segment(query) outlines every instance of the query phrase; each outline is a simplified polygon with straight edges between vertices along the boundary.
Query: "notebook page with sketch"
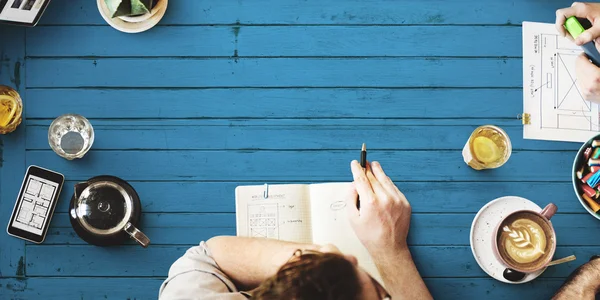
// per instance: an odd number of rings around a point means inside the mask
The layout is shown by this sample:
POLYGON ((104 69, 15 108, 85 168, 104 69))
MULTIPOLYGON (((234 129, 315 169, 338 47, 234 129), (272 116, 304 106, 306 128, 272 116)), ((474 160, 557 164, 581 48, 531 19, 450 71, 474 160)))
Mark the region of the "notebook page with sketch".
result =
POLYGON ((524 125, 523 138, 530 139, 579 142, 584 142, 597 134, 600 128, 599 106, 584 99, 577 81, 575 70, 575 61, 578 55, 583 52, 581 48, 566 38, 559 35, 554 24, 523 22, 523 105, 524 125))
POLYGON ((238 236, 269 238, 302 243, 319 244, 332 244, 338 247, 343 253, 354 255, 357 259, 359 265, 383 285, 381 277, 375 265, 366 249, 358 239, 349 222, 345 208, 344 198, 347 194, 351 183, 325 183, 308 185, 291 184, 273 185, 268 186, 268 198, 264 198, 265 187, 261 185, 249 186, 238 186, 235 191, 236 197, 236 227, 238 236))
POLYGON ((270 238, 301 243, 312 243, 312 235, 310 215, 309 189, 307 185, 293 184, 288 185, 269 185, 268 190, 268 198, 264 199, 265 186, 238 186, 235 191, 236 197, 236 224, 238 236, 270 238))
POLYGON ((311 215, 313 231, 312 236, 314 244, 332 244, 339 248, 342 253, 354 255, 357 259, 359 265, 376 280, 383 285, 383 281, 379 272, 371 257, 354 232, 349 222, 345 199, 351 186, 351 183, 325 183, 323 184, 314 184, 310 185, 311 215))

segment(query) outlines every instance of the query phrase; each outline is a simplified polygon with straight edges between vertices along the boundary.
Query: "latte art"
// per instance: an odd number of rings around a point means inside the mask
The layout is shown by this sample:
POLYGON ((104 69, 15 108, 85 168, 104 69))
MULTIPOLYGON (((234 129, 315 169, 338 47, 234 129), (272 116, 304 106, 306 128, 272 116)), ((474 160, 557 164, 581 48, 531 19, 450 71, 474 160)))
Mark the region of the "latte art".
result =
POLYGON ((511 257, 515 262, 524 264, 534 262, 545 254, 546 242, 547 242, 545 233, 541 226, 534 221, 529 219, 522 218, 516 220, 510 224, 506 225, 502 228, 503 232, 502 234, 503 244, 507 255, 511 257))

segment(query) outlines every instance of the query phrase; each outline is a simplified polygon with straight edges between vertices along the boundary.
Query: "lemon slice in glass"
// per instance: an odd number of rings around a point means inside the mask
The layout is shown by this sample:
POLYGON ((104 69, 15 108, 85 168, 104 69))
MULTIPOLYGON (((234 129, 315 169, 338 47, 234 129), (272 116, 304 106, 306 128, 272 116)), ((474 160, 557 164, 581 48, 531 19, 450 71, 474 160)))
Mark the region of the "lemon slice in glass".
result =
POLYGON ((17 105, 18 105, 15 99, 9 96, 5 95, 0 95, 0 127, 2 127, 6 126, 10 123, 14 116, 17 110, 17 105))
POLYGON ((499 147, 494 143, 494 141, 486 137, 481 136, 475 138, 473 142, 473 148, 474 154, 478 160, 484 163, 491 163, 499 159, 501 155, 499 147))

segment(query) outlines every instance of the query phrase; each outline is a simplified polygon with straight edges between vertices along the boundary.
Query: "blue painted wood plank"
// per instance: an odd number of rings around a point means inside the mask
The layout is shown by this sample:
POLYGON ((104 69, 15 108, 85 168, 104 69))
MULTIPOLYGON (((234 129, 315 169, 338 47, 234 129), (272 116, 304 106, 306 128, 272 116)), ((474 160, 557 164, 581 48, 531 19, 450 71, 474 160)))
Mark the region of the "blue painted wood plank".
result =
MULTIPOLYGON (((26 117, 23 117, 23 122, 12 134, 0 135, 0 223, 3 228, 8 224, 25 172, 25 147, 26 117)), ((25 70, 23 66, 25 59, 25 29, 19 28, 0 26, 0 36, 3 41, 0 45, 0 84, 10 86, 24 95, 25 88, 24 84, 25 70)), ((3 230, 0 236, 0 277, 24 276, 24 241, 8 236, 3 230)), ((24 110, 27 110, 27 103, 25 99, 24 110)))
MULTIPOLYGON (((502 24, 506 25, 519 24, 523 21, 533 21, 554 22, 556 9, 570 6, 572 1, 562 0, 540 1, 509 1, 497 0, 475 1, 454 1, 450 4, 445 0, 421 1, 409 1, 345 0, 325 1, 313 0, 300 2, 292 0, 278 1, 274 2, 267 0, 241 1, 180 0, 170 2, 167 12, 160 24, 164 25, 231 24, 238 22, 244 24, 390 24, 401 25, 424 24, 502 24)), ((67 0, 53 0, 46 14, 41 20, 41 24, 51 24, 106 25, 98 13, 95 1, 82 1, 74 4, 67 0)))
MULTIPOLYGON (((350 125, 359 126, 371 126, 381 124, 386 124, 392 126, 475 126, 474 123, 481 124, 494 124, 500 126, 514 126, 523 122, 519 117, 511 118, 484 118, 480 119, 472 118, 431 118, 433 119, 419 118, 385 119, 367 118, 341 118, 331 117, 329 118, 248 118, 220 119, 221 118, 178 118, 174 119, 168 118, 163 119, 159 118, 121 118, 115 119, 111 118, 91 119, 95 126, 103 127, 110 126, 130 126, 134 121, 137 126, 155 126, 159 121, 169 125, 180 126, 233 126, 231 127, 252 125, 259 126, 303 126, 310 122, 322 125, 331 125, 346 126, 350 125)), ((33 119, 28 121, 28 126, 48 126, 55 118, 49 119, 33 119)))
POLYGON ((517 114, 522 113, 522 89, 516 89, 325 89, 321 88, 315 89, 154 89, 150 91, 143 89, 27 89, 26 96, 29 106, 27 113, 27 118, 48 118, 53 119, 64 113, 66 108, 91 118, 272 118, 453 118, 452 122, 460 125, 458 118, 516 118, 517 114))
POLYGON ((158 27, 153 30, 143 34, 125 35, 116 31, 111 27, 54 26, 50 27, 38 27, 27 31, 28 49, 27 56, 134 56, 138 57, 151 56, 232 56, 235 48, 235 38, 231 27, 158 27), (163 39, 168 36, 168 43, 157 43, 156 39, 163 39), (73 35, 78 37, 78 43, 72 43, 73 35))
POLYGON ((154 59, 150 61, 143 59, 32 59, 28 61, 27 84, 31 88, 50 87, 54 88, 69 87, 499 87, 522 87, 522 59, 445 59, 431 58, 419 59, 407 58, 335 59, 293 58, 253 59, 154 59))
MULTIPOLYGON (((63 277, 45 278, 36 277, 23 280, 9 279, 0 279, 0 295, 12 299, 36 299, 40 297, 50 300, 64 300, 66 291, 75 298, 84 300, 93 299, 156 299, 158 295, 158 290, 164 278, 109 278, 87 277, 67 278, 63 277)), ((490 278, 426 278, 425 282, 431 291, 435 299, 479 299, 484 297, 488 299, 550 299, 564 282, 564 278, 539 278, 532 282, 525 284, 515 285, 505 284, 490 278)))
MULTIPOLYGON (((433 182, 429 181, 421 182, 406 182, 399 179, 395 182, 411 203, 412 211, 416 213, 475 213, 486 203, 501 196, 516 195, 529 199, 537 203, 541 206, 548 202, 553 202, 557 204, 561 213, 586 213, 574 194, 571 182, 433 182), (423 199, 436 199, 436 201, 427 201, 423 199), (437 199, 445 199, 443 202, 437 199)), ((213 212, 221 213, 225 212, 234 213, 234 190, 237 185, 262 185, 265 181, 252 181, 242 182, 150 181, 128 181, 135 188, 141 199, 144 212, 162 213, 213 212)), ((67 181, 57 205, 56 212, 67 213, 70 200, 73 193, 75 181, 67 181)))
MULTIPOLYGON (((357 157, 356 151, 212 151, 158 151, 90 151, 82 161, 66 161, 51 151, 30 150, 26 154, 27 164, 39 164, 68 175, 69 180, 82 180, 101 174, 111 174, 129 180, 209 180, 213 181, 260 180, 304 180, 313 182, 327 180, 352 180, 349 171, 349 162, 357 157)), ((380 161, 386 168, 391 178, 412 181, 450 181, 454 180, 469 181, 515 181, 524 180, 547 181, 569 181, 572 163, 575 153, 571 151, 557 151, 513 152, 509 161, 501 168, 484 172, 474 171, 463 162, 461 151, 438 151, 434 154, 428 151, 386 151, 372 152, 370 159, 380 161)))
POLYGON ((123 35, 108 27, 53 26, 35 28, 27 32, 27 56, 36 57, 159 57, 166 56, 189 57, 219 56, 260 57, 349 57, 389 56, 400 57, 408 56, 431 57, 522 57, 521 27, 491 26, 410 26, 406 27, 372 26, 291 26, 248 27, 232 26, 157 27, 143 35, 123 35), (169 43, 156 43, 165 36, 169 37, 169 43), (434 47, 422 39, 436 41, 434 47), (78 36, 78 43, 72 43, 72 36, 78 36))
POLYGON ((165 278, 99 278, 95 277, 81 278, 70 278, 66 277, 54 278, 37 278, 15 279, 4 279, 0 278, 0 298, 5 299, 35 299, 54 300, 77 299, 83 300, 94 299, 120 299, 118 300, 128 299, 132 300, 139 299, 157 299, 159 288, 165 278))
MULTIPOLYGON (((84 245, 47 246, 27 245, 27 276, 107 276, 111 277, 136 276, 165 276, 172 263, 183 254, 188 247, 176 246, 151 246, 145 249, 140 246, 125 246, 106 248, 84 245)), ((469 246, 410 246, 411 252, 422 277, 451 277, 455 278, 486 277, 487 275, 477 264, 469 246)), ((562 278, 568 276, 582 261, 586 261, 600 250, 599 246, 578 246, 568 247, 558 246, 555 257, 563 257, 574 254, 579 260, 555 266, 546 270, 542 276, 548 278, 562 278)))
MULTIPOLYGON (((152 126, 140 126, 135 122, 118 126, 93 126, 96 139, 93 146, 96 150, 151 149, 174 150, 229 150, 252 149, 277 150, 322 150, 326 149, 345 150, 356 150, 357 141, 369 141, 369 149, 374 150, 392 149, 397 150, 462 150, 470 135, 477 125, 459 126, 436 125, 434 120, 430 126, 403 126, 389 125, 384 122, 376 122, 372 125, 322 125, 320 120, 306 120, 303 125, 255 126, 250 122, 243 126, 220 126, 170 125, 168 121, 160 120, 152 126)), ((524 150, 566 150, 577 151, 581 145, 577 143, 544 142, 522 139, 523 125, 502 126, 511 139, 513 151, 524 150)), ((50 149, 47 140, 49 126, 29 126, 26 147, 33 150, 43 150, 50 149)))
POLYGON ((66 172, 68 179, 47 244, 40 246, 28 245, 29 276, 125 276, 121 278, 85 277, 31 278, 21 281, 0 279, 0 298, 31 298, 62 299, 68 294, 85 299, 106 298, 154 298, 169 266, 186 248, 177 246, 233 231, 233 188, 239 184, 349 180, 347 161, 356 157, 352 140, 368 140, 374 158, 389 163, 393 177, 412 202, 414 214, 410 240, 420 269, 425 270, 426 280, 436 299, 486 298, 548 298, 567 274, 600 248, 589 236, 600 224, 586 213, 573 195, 568 174, 577 144, 523 141, 516 116, 522 108, 520 59, 467 59, 301 59, 239 58, 283 56, 507 56, 520 57, 520 22, 524 20, 553 22, 554 9, 571 5, 565 1, 437 1, 375 1, 371 0, 293 1, 227 1, 173 0, 160 26, 139 35, 126 35, 109 28, 98 14, 93 0, 75 4, 64 0, 54 0, 40 27, 28 31, 28 56, 76 56, 84 59, 28 59, 27 116, 37 119, 27 125, 27 162, 36 162, 66 172), (578 261, 550 270, 535 282, 521 286, 501 284, 479 270, 467 245, 468 231, 474 212, 494 197, 511 194, 525 196, 540 204, 555 200, 561 213, 553 220, 559 231, 560 257, 575 253, 578 261), (157 237, 149 250, 134 246, 104 249, 84 245, 73 233, 65 214, 74 181, 102 173, 116 174, 130 180, 140 193, 144 206, 144 230, 157 237), (461 162, 459 149, 473 126, 491 121, 508 129, 516 151, 507 166, 491 172, 473 172, 461 162), (65 162, 46 149, 45 131, 50 121, 67 109, 90 117, 98 132, 95 148, 83 161, 65 162), (337 87, 398 87, 402 89, 323 89, 337 87), (405 87, 474 87, 478 89, 409 89, 405 87), (153 59, 154 56, 207 57, 203 59, 153 59), (324 160, 333 163, 329 171, 313 168, 324 160), (472 27, 445 25, 489 24, 509 26, 474 26, 472 34, 465 33, 472 27), (437 42, 438 48, 416 43, 424 38, 437 42), (97 58, 94 66, 94 56, 131 56, 137 59, 97 58), (318 89, 263 89, 269 87, 314 87, 318 89), (63 27, 44 27, 43 23, 78 25, 63 27), (456 270, 461 278, 441 278, 456 270), (244 149, 268 149, 277 151, 238 151, 244 149), (233 86, 259 89, 218 89, 233 86), (226 24, 197 27, 189 24, 226 24), (306 24, 319 26, 271 26, 306 24), (149 41, 165 41, 149 47, 149 41), (441 265, 432 262, 448 257, 441 265), (159 276, 147 278, 130 278, 134 276, 159 276), (80 37, 75 46, 71 37, 80 37), (464 76, 473 69, 474 77, 464 76))
POLYGON ((103 247, 89 246, 45 246, 27 245, 27 251, 28 259, 26 264, 28 276, 98 276, 102 277, 145 276, 166 276, 170 265, 178 258, 182 256, 189 247, 185 246, 151 246, 145 249, 140 246, 103 247))
MULTIPOLYGON (((89 277, 67 278, 63 277, 47 278, 36 277, 23 280, 9 279, 0 279, 0 295, 12 299, 36 299, 42 296, 49 300, 65 300, 65 290, 75 298, 84 300, 91 299, 156 299, 158 295, 158 289, 165 278, 105 278, 89 277)), ((505 284, 490 278, 426 278, 425 282, 431 291, 435 299, 479 299, 483 297, 490 299, 550 299, 562 284, 564 280, 563 278, 539 278, 532 282, 525 284, 515 285, 505 284)))
POLYGON ((428 286, 434 299, 505 299, 509 300, 516 299, 549 299, 553 296, 563 283, 565 279, 558 279, 540 278, 528 283, 515 285, 503 283, 490 278, 473 278, 465 279, 443 278, 430 278, 425 280, 426 285, 428 286))
MULTIPOLYGON (((151 240, 153 245, 192 245, 197 244, 198 240, 206 240, 217 235, 236 235, 235 222, 235 213, 216 214, 196 213, 143 213, 142 223, 139 227, 151 240)), ((469 245, 469 234, 474 214, 451 214, 447 213, 439 214, 428 214, 413 213, 411 220, 411 229, 408 241, 410 246, 451 245, 469 245)), ((600 223, 587 213, 577 214, 563 214, 559 213, 551 219, 557 233, 558 241, 561 246, 600 246, 600 239, 589 239, 589 232, 600 230, 600 223)), ((71 226, 68 214, 58 213, 54 218, 44 245, 85 245, 86 243, 77 236, 71 226)), ((127 244, 135 244, 131 239, 127 244)), ((546 203, 540 203, 542 207, 546 203)))

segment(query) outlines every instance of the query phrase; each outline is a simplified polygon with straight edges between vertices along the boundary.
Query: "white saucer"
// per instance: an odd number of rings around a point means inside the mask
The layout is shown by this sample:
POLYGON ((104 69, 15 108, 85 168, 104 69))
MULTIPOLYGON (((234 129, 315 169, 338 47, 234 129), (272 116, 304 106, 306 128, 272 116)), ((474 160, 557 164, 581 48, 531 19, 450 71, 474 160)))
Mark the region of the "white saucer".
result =
POLYGON ((109 25, 118 30, 127 33, 137 33, 145 31, 155 26, 161 20, 165 13, 168 5, 168 0, 160 0, 150 13, 142 16, 130 17, 122 17, 112 18, 104 0, 97 0, 97 5, 100 13, 103 18, 109 25))
POLYGON ((512 196, 507 196, 493 200, 482 207, 475 217, 472 224, 470 234, 470 242, 472 251, 475 258, 480 267, 490 276, 502 282, 513 284, 522 284, 533 280, 542 274, 545 270, 545 268, 536 272, 527 274, 524 279, 518 282, 507 281, 502 275, 507 266, 497 259, 493 251, 493 236, 495 228, 502 219, 510 213, 520 210, 526 210, 541 211, 542 209, 538 205, 531 201, 524 198, 512 196))

